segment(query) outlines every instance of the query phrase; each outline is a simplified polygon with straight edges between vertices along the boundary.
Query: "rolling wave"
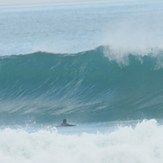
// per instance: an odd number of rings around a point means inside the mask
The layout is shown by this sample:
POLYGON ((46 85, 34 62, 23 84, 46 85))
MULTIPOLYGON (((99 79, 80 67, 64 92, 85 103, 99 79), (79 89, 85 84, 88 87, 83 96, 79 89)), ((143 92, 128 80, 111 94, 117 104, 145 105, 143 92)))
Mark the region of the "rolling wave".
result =
POLYGON ((37 52, 32 54, 3 57, 0 58, 0 118, 2 122, 9 122, 31 120, 38 121, 43 123, 56 121, 64 117, 68 117, 77 121, 92 122, 129 119, 130 120, 148 118, 161 118, 163 115, 163 103, 162 99, 163 93, 163 75, 161 51, 158 56, 154 56, 152 53, 149 55, 139 56, 135 54, 128 54, 125 64, 119 63, 115 60, 109 58, 105 51, 105 47, 99 47, 93 50, 86 51, 75 54, 54 54, 43 52, 37 52))

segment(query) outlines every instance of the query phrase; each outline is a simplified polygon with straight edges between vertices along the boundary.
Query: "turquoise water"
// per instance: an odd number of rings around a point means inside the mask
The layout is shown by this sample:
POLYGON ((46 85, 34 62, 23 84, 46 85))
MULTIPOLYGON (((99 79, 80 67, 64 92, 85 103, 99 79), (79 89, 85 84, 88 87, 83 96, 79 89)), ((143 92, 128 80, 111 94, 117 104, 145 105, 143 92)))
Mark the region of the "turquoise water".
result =
POLYGON ((109 54, 105 55, 105 51, 106 47, 99 47, 99 48, 92 50, 74 54, 53 54, 42 52, 37 52, 32 54, 3 57, 0 60, 0 83, 1 81, 0 90, 1 106, 0 113, 2 122, 13 121, 24 121, 30 120, 42 123, 53 123, 65 117, 67 117, 78 123, 83 122, 96 122, 126 120, 134 120, 148 118, 153 118, 158 119, 162 118, 162 105, 163 107, 162 99, 163 69, 161 68, 162 52, 161 50, 157 56, 151 53, 147 56, 136 56, 136 54, 129 54, 125 62, 126 63, 117 63, 117 61, 109 59, 109 54))

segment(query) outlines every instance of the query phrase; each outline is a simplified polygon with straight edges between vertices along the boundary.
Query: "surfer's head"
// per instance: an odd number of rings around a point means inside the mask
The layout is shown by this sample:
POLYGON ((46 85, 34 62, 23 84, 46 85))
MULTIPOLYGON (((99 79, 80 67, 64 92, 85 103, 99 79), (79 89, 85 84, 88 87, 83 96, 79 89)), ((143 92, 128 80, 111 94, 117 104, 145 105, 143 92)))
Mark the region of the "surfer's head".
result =
POLYGON ((63 124, 67 124, 67 119, 63 119, 63 124))

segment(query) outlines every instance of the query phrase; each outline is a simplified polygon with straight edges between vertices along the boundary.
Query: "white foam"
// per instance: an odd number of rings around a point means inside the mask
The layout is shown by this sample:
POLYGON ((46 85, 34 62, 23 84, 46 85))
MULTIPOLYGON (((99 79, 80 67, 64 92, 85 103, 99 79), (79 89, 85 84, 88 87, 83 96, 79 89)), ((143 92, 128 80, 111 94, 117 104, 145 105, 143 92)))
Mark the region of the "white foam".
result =
POLYGON ((106 49, 106 56, 107 56, 111 59, 122 60, 128 56, 130 54, 141 56, 151 55, 157 56, 163 49, 163 37, 162 29, 163 25, 162 20, 163 16, 163 12, 157 10, 157 12, 154 12, 154 9, 144 8, 141 12, 140 8, 136 7, 135 8, 135 13, 133 12, 129 12, 128 15, 124 15, 119 21, 119 22, 116 21, 108 27, 108 32, 105 34, 103 44, 107 45, 109 49, 106 49))
POLYGON ((51 163, 81 163, 85 162, 94 163, 139 163, 163 163, 163 126, 157 124, 156 120, 149 120, 137 124, 135 128, 129 127, 119 127, 114 131, 107 133, 91 133, 76 134, 70 135, 65 135, 61 134, 55 130, 41 130, 33 132, 29 132, 24 129, 13 129, 9 128, 1 129, 0 134, 0 162, 5 163, 9 163, 14 162, 19 163, 37 163, 35 162, 44 163, 46 162, 51 163))

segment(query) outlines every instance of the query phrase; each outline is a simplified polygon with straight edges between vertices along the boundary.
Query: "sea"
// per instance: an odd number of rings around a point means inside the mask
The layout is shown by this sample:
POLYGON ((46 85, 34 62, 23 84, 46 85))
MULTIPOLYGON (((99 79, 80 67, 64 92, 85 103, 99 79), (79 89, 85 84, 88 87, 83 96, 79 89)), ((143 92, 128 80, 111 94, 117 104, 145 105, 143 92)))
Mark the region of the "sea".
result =
POLYGON ((0 163, 97 163, 163 163, 163 0, 106 0, 104 1, 95 1, 67 3, 30 5, 0 6, 0 163), (69 124, 76 125, 72 127, 64 127, 60 125, 65 117, 69 124))

